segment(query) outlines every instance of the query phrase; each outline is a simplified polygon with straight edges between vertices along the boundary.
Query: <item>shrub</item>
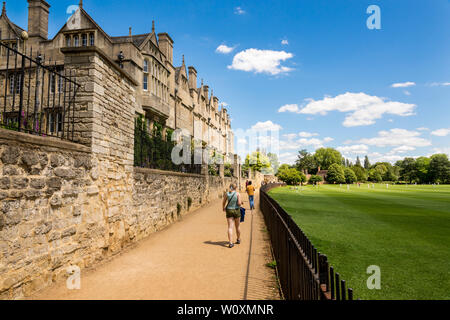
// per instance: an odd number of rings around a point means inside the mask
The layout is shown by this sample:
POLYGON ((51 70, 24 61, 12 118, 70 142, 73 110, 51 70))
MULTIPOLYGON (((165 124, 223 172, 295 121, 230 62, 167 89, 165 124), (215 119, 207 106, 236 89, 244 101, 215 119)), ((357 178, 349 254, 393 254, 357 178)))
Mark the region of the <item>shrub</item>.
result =
POLYGON ((352 184, 356 182, 357 181, 357 177, 355 173, 352 169, 348 168, 345 168, 344 171, 346 183, 352 184))
POLYGON ((311 184, 315 184, 319 183, 323 181, 323 178, 320 176, 316 175, 312 175, 309 180, 310 185, 311 184))

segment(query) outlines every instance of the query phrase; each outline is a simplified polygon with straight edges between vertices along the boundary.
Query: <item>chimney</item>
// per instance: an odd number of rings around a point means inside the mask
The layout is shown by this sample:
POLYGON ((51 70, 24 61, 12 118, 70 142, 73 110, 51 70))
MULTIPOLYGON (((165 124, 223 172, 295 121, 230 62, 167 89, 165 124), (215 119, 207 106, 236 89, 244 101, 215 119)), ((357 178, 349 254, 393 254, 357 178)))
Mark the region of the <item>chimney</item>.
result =
POLYGON ((50 5, 46 1, 42 0, 28 0, 29 6, 28 25, 28 29, 29 37, 39 37, 44 40, 48 40, 48 27, 49 11, 50 5))
POLYGON ((197 87, 197 73, 196 69, 192 66, 190 66, 188 67, 189 73, 189 88, 194 89, 198 88, 197 87))
POLYGON ((173 45, 174 43, 170 36, 166 33, 160 33, 159 35, 158 33, 159 43, 159 47, 160 49, 164 54, 169 62, 173 65, 173 45))

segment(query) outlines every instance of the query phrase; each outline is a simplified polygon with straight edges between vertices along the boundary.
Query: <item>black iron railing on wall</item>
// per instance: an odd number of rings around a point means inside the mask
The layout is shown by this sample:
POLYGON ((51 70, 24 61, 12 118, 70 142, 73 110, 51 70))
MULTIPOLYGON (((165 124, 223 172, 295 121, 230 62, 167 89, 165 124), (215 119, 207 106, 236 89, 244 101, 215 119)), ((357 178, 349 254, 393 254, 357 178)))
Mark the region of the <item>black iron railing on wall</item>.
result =
MULTIPOLYGON (((135 120, 135 138, 134 165, 137 167, 155 169, 161 170, 186 173, 201 174, 202 166, 194 163, 194 153, 191 148, 190 161, 191 163, 176 164, 172 157, 172 152, 176 145, 172 140, 170 136, 163 137, 161 133, 150 132, 145 122, 141 116, 135 120)), ((183 157, 182 150, 179 157, 183 157)))
POLYGON ((262 211, 269 231, 274 254, 276 260, 281 288, 285 298, 288 300, 353 300, 353 291, 351 288, 347 289, 345 280, 340 279, 340 275, 334 271, 333 267, 329 265, 327 257, 319 252, 317 250, 305 234, 286 211, 274 200, 267 194, 271 189, 282 186, 282 184, 270 184, 262 187, 260 197, 260 206, 262 211))
POLYGON ((54 62, 47 61, 38 53, 34 58, 32 49, 26 54, 0 42, 0 90, 0 127, 7 129, 35 135, 56 137, 67 140, 74 141, 75 108, 74 103, 77 92, 80 86, 76 82, 75 75, 64 69, 64 65, 58 65, 54 62))

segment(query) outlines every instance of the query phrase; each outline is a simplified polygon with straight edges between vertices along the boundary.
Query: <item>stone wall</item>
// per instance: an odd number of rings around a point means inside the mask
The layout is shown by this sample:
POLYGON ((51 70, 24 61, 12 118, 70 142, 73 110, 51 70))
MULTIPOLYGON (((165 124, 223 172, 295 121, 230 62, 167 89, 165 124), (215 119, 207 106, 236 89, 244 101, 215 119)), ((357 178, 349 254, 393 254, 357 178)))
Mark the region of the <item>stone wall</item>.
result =
POLYGON ((101 261, 118 253, 126 247, 166 227, 179 219, 183 215, 220 198, 225 188, 233 179, 176 173, 137 168, 132 169, 131 181, 111 167, 104 168, 104 163, 87 147, 50 138, 44 138, 0 129, 0 299, 23 298, 55 282, 66 279, 68 266, 77 266, 82 269, 94 266, 101 261))

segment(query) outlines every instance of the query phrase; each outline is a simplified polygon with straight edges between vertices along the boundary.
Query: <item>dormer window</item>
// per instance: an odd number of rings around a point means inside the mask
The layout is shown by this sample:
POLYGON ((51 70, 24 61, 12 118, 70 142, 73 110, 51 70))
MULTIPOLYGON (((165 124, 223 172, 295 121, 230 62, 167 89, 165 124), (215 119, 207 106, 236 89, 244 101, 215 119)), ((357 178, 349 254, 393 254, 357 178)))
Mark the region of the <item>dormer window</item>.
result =
POLYGON ((82 46, 85 47, 87 46, 87 34, 83 34, 82 37, 82 46))
POLYGON ((67 35, 66 38, 66 47, 71 47, 71 39, 70 35, 67 35))
POLYGON ((95 37, 93 33, 91 33, 90 36, 90 46, 94 46, 95 44, 95 37))
POLYGON ((75 36, 74 37, 74 46, 77 47, 79 46, 79 36, 77 35, 75 36))

